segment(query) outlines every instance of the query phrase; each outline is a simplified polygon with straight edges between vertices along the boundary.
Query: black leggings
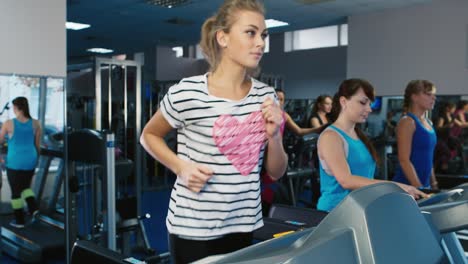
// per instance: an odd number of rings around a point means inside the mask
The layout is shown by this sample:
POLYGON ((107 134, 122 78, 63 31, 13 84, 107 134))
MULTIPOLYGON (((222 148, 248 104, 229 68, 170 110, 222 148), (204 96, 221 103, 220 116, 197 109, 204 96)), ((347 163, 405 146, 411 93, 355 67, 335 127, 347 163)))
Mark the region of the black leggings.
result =
POLYGON ((218 239, 204 241, 183 239, 176 235, 172 234, 168 236, 171 258, 175 264, 183 264, 188 263, 213 255, 230 253, 248 246, 252 245, 253 232, 247 233, 236 233, 225 235, 218 239))
POLYGON ((30 187, 34 174, 34 170, 16 170, 7 168, 7 175, 8 179, 11 189, 12 195, 12 199, 16 199, 21 198, 21 194, 22 192, 30 187))

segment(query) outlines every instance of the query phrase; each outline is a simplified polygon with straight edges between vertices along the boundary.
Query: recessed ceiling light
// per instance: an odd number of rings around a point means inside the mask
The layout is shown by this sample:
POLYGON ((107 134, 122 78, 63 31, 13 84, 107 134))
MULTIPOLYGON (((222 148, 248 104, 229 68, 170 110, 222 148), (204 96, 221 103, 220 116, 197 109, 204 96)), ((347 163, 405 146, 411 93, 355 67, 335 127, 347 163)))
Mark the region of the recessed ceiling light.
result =
POLYGON ((289 23, 273 19, 267 19, 266 21, 265 19, 266 27, 269 28, 277 27, 288 26, 289 24, 289 23))
POLYGON ((66 22, 66 28, 72 30, 79 30, 87 28, 91 27, 90 26, 89 24, 85 24, 72 22, 66 22))
POLYGON ((336 1, 334 0, 297 0, 295 1, 300 3, 309 5, 314 4, 320 4, 325 2, 336 1))
POLYGON ((105 54, 106 53, 110 53, 115 52, 111 49, 99 48, 89 48, 91 49, 87 49, 87 51, 95 53, 101 53, 105 54))
POLYGON ((168 8, 173 8, 179 6, 181 6, 187 4, 191 2, 191 0, 147 0, 146 2, 153 5, 157 5, 168 8))

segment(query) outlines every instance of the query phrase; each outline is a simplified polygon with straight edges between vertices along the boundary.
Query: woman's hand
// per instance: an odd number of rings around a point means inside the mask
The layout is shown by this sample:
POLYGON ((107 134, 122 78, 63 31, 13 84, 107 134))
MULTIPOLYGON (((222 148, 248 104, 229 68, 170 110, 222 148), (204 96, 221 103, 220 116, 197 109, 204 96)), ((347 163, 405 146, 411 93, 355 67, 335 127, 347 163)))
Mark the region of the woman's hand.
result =
POLYGON ((271 98, 267 98, 263 103, 261 107, 262 112, 265 123, 267 136, 268 138, 272 138, 278 135, 281 125, 284 122, 283 117, 283 113, 281 109, 278 104, 275 103, 271 98))
POLYGON ((177 174, 183 181, 190 190, 197 193, 201 191, 205 185, 207 181, 211 178, 213 174, 213 170, 207 166, 196 163, 186 162, 188 161, 183 161, 179 171, 177 174))
POLYGON ((425 198, 429 197, 429 196, 415 187, 414 186, 398 183, 397 183, 399 187, 403 189, 406 192, 411 195, 414 199, 418 199, 425 198))

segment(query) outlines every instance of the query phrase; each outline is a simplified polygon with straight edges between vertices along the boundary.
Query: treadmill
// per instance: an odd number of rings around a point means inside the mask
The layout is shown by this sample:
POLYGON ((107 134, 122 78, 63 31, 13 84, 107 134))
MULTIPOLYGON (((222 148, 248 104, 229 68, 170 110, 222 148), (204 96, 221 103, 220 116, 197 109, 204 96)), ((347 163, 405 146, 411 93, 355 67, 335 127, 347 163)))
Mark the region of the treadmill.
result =
POLYGON ((434 194, 428 198, 419 200, 418 204, 423 212, 427 212, 431 215, 430 220, 436 226, 441 236, 440 238, 444 247, 448 251, 447 255, 451 263, 468 263, 468 212, 468 182, 457 186, 449 190, 434 194))
POLYGON ((259 242, 278 237, 286 234, 303 230, 308 228, 315 227, 329 214, 326 212, 308 208, 301 208, 287 205, 277 204, 273 204, 269 212, 268 217, 263 217, 264 226, 254 231, 253 236, 254 240, 259 242))
POLYGON ((459 196, 452 201, 424 207, 424 213, 415 201, 399 187, 392 183, 379 183, 358 189, 352 192, 314 228, 307 229, 260 243, 251 246, 228 254, 211 256, 200 260, 193 263, 263 263, 267 264, 276 263, 367 263, 371 264, 416 263, 468 263, 463 258, 459 248, 447 246, 445 234, 467 227, 468 201, 459 196), (457 255, 461 258, 453 258, 457 255))
MULTIPOLYGON (((58 197, 65 178, 65 171, 63 150, 58 146, 55 148, 41 149, 41 158, 38 172, 36 174, 34 190, 36 191, 40 209, 40 213, 37 221, 26 226, 20 230, 7 224, 1 228, 1 246, 4 252, 23 263, 40 263, 47 258, 54 258, 58 256, 62 257, 66 255, 66 236, 63 213, 57 212, 57 207, 58 197), (44 193, 45 187, 49 172, 49 168, 54 158, 59 158, 60 162, 53 185, 51 196, 45 198, 44 193)), ((68 144, 68 162, 74 161, 89 162, 99 164, 105 164, 106 158, 103 151, 105 150, 106 142, 100 133, 95 131, 84 129, 85 130, 72 131, 67 134, 68 144), (100 146, 99 148, 91 149, 86 146, 100 146), (86 142, 85 148, 83 142, 86 142)), ((71 215, 72 221, 71 226, 67 226, 67 230, 72 230, 72 234, 76 236, 77 234, 74 229, 77 225, 76 215, 71 215)))
POLYGON ((50 257, 57 257, 65 255, 65 234, 63 229, 58 226, 51 225, 40 220, 27 226, 24 228, 20 229, 9 226, 5 226, 1 228, 2 242, 2 249, 4 253, 9 255, 14 258, 19 260, 23 263, 38 263, 42 261, 45 256, 50 257))
MULTIPOLYGON (((65 253, 65 236, 64 227, 63 214, 57 213, 55 209, 57 201, 64 178, 64 170, 63 151, 50 149, 41 148, 41 157, 39 171, 36 173, 35 186, 37 200, 40 210, 37 221, 26 225, 24 228, 16 228, 7 224, 1 227, 1 247, 3 252, 24 263, 39 263, 45 258, 62 257, 65 253), (50 164, 54 158, 59 158, 60 160, 53 186, 53 192, 44 205, 43 201, 44 199, 43 193, 49 172, 50 164)), ((13 219, 11 217, 8 222, 13 219)))

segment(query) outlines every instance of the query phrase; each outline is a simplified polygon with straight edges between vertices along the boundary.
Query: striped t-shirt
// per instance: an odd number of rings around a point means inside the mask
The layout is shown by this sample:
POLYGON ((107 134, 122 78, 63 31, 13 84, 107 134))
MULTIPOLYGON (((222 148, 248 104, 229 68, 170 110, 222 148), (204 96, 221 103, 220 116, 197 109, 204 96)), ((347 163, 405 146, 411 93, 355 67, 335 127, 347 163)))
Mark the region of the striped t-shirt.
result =
POLYGON ((207 86, 207 74, 183 79, 177 84, 171 87, 161 102, 160 110, 171 126, 177 129, 177 154, 179 158, 208 166, 214 171, 213 175, 202 190, 198 193, 190 191, 178 176, 175 183, 171 195, 166 223, 169 233, 199 239, 209 239, 218 237, 225 234, 239 232, 251 232, 263 226, 261 204, 259 175, 262 163, 266 140, 265 127, 261 112, 261 105, 268 96, 277 102, 274 89, 252 78, 252 86, 247 96, 237 101, 221 98, 210 95, 207 86))

